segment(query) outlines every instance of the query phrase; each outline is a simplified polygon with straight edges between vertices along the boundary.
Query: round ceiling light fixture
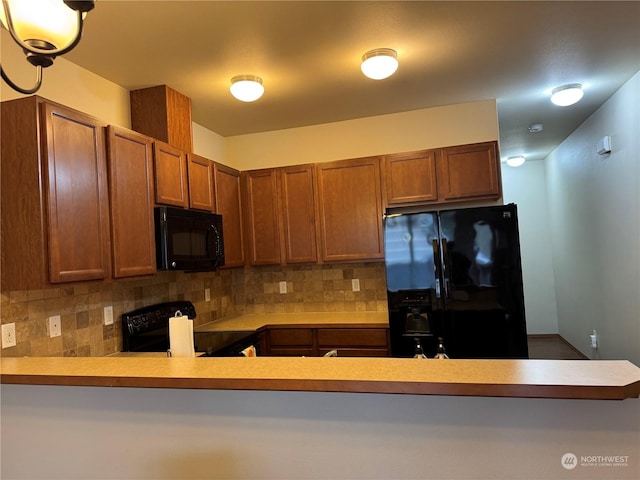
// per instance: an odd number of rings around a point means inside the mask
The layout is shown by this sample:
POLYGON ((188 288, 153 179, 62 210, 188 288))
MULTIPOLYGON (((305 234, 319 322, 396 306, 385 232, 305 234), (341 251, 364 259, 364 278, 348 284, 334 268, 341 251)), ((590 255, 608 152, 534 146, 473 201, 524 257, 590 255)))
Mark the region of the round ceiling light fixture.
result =
POLYGON ((387 48, 380 48, 366 52, 362 57, 361 69, 364 75, 375 80, 380 80, 389 77, 398 69, 397 51, 387 48))
POLYGON ((244 102, 252 102, 260 98, 264 92, 264 88, 262 79, 255 75, 244 74, 235 76, 231 80, 230 93, 237 99, 244 102))
POLYGON ((518 155, 516 156, 508 157, 507 161, 506 162, 509 166, 514 167, 518 167, 524 164, 525 162, 525 157, 522 155, 518 155))
POLYGON ((583 96, 582 84, 576 83, 574 84, 569 84, 557 87, 552 90, 551 100, 555 105, 562 106, 569 106, 578 102, 583 96))

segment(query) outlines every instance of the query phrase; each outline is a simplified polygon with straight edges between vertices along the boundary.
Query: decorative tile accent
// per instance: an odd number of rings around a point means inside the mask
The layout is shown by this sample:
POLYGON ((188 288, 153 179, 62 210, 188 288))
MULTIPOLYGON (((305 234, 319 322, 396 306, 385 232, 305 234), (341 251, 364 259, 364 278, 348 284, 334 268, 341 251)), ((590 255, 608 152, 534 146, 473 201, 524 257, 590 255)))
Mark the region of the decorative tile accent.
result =
POLYGON ((2 324, 16 323, 16 346, 0 350, 2 356, 103 356, 122 350, 121 314, 151 304, 177 300, 192 301, 197 311, 196 326, 236 313, 282 313, 350 311, 387 311, 384 263, 372 263, 312 265, 277 267, 254 267, 250 269, 234 269, 203 273, 161 272, 149 278, 134 280, 117 280, 107 283, 93 282, 67 285, 41 290, 4 292, 0 293, 0 319, 2 324), (48 338, 48 316, 61 315, 62 337, 48 338), (113 305, 114 325, 103 325, 103 307, 113 305), (359 278, 360 292, 352 292, 352 278, 359 278), (279 294, 280 281, 286 281, 287 293, 279 294), (210 288, 210 302, 205 302, 204 289, 210 288))

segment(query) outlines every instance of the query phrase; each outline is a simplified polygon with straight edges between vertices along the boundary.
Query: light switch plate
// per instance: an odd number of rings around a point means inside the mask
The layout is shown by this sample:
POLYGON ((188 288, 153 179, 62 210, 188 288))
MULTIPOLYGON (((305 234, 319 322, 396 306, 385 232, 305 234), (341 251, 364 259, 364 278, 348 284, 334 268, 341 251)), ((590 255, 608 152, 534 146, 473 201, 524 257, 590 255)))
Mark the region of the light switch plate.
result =
POLYGON ((279 290, 280 294, 284 294, 287 293, 287 285, 286 281, 283 281, 279 282, 279 290))
POLYGON ((205 301, 209 302, 211 300, 210 293, 210 288, 205 288, 204 294, 205 298, 205 301))
POLYGON ((111 306, 105 306, 103 310, 103 313, 104 325, 112 325, 113 323, 113 307, 111 306))

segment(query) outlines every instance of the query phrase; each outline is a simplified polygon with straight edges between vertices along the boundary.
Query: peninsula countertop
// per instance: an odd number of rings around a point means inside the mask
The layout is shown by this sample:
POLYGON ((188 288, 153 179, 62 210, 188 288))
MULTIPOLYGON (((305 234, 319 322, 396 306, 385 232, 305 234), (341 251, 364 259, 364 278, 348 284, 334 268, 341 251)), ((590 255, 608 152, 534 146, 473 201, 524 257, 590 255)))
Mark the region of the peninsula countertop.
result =
POLYGON ((640 368, 628 361, 538 360, 422 360, 396 358, 298 357, 155 358, 107 357, 76 358, 60 357, 1 358, 1 380, 3 384, 18 384, 150 388, 347 392, 352 393, 384 393, 430 395, 617 400, 640 396, 640 368))

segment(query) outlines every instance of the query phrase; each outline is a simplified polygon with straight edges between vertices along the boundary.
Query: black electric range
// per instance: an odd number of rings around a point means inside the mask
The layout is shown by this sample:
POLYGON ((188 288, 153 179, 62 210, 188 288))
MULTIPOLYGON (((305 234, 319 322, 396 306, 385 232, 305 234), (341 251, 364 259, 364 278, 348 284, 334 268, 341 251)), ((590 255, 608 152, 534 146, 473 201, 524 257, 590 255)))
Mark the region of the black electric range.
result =
MULTIPOLYGON (((169 348, 169 319, 173 317, 179 312, 191 319, 197 318, 194 305, 188 301, 175 301, 152 305, 122 314, 123 352, 166 352, 169 348)), ((257 333, 252 331, 194 331, 194 342, 196 354, 200 356, 241 356, 243 350, 251 346, 257 347, 258 340, 257 333)))

